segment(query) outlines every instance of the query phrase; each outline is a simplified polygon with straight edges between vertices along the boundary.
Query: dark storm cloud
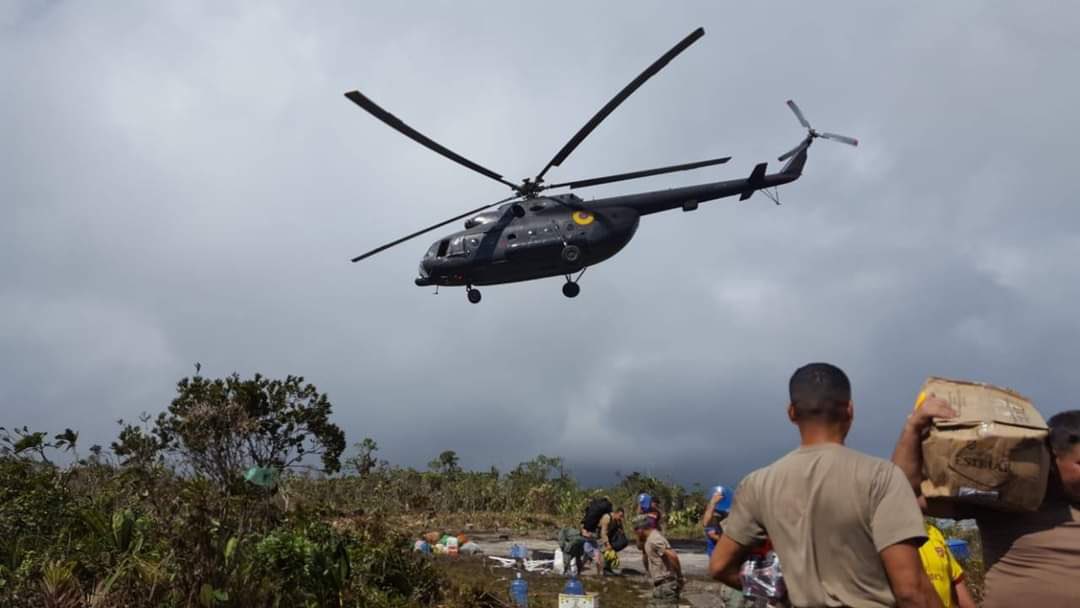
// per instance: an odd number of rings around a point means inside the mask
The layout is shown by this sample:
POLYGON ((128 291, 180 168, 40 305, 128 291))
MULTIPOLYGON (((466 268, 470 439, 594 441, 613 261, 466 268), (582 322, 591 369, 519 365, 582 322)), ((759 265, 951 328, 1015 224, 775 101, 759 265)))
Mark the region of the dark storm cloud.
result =
POLYGON ((467 466, 511 466, 540 452, 566 456, 574 470, 593 481, 609 481, 611 472, 641 470, 706 483, 729 481, 791 448, 795 437, 783 414, 786 380, 795 367, 811 360, 830 360, 850 371, 857 396, 855 447, 886 455, 919 383, 930 373, 1006 383, 1034 397, 1046 415, 1075 405, 1078 275, 1080 211, 1072 194, 1077 88, 1068 75, 1080 59, 1071 28, 1080 12, 1072 3, 988 7, 978 2, 933 6, 644 4, 513 6, 472 3, 435 3, 373 9, 324 4, 311 13, 292 6, 160 5, 14 2, 0 9, 0 195, 6 220, 0 223, 0 424, 83 429, 84 441, 106 443, 115 435, 114 420, 165 407, 175 381, 200 360, 206 373, 302 373, 332 395, 336 418, 353 441, 373 435, 393 462, 421 465, 443 449, 456 449, 467 466), (725 167, 595 189, 594 196, 740 176, 793 146, 803 134, 782 102, 795 97, 816 127, 859 136, 860 148, 815 142, 804 178, 783 190, 781 208, 758 195, 746 203, 711 202, 694 213, 648 217, 625 252, 586 274, 581 298, 567 302, 553 280, 486 289, 483 304, 469 307, 457 289, 434 296, 410 283, 426 237, 353 267, 347 257, 429 223, 503 196, 503 190, 406 140, 347 102, 341 92, 356 87, 435 139, 515 180, 536 171, 592 113, 655 57, 699 24, 709 33, 612 115, 553 176, 569 179, 733 154, 725 167))

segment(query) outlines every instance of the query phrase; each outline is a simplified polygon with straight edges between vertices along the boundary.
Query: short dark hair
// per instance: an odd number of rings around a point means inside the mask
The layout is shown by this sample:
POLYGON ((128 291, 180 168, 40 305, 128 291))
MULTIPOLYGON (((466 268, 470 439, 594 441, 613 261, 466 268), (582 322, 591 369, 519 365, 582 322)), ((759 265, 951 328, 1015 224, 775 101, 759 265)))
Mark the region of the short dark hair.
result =
POLYGON ((1053 452, 1058 455, 1064 454, 1080 443, 1080 410, 1070 410, 1053 415, 1047 423, 1049 428, 1048 442, 1053 452))
POLYGON ((851 386, 848 377, 839 367, 826 363, 810 363, 796 370, 789 382, 790 401, 795 411, 796 419, 801 420, 817 419, 832 422, 838 422, 844 418, 847 406, 851 401, 851 386))

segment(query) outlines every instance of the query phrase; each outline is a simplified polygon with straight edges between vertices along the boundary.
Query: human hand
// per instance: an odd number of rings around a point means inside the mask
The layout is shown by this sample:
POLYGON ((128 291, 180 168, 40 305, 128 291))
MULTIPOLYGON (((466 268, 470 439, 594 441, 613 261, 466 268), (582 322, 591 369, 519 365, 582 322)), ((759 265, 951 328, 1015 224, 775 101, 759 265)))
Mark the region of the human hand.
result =
POLYGON ((959 414, 951 407, 947 401, 932 394, 931 394, 920 400, 910 418, 911 423, 920 431, 928 427, 934 419, 947 419, 956 417, 959 414))
POLYGON ((714 508, 724 497, 722 492, 714 492, 711 497, 708 504, 709 504, 710 509, 714 508))

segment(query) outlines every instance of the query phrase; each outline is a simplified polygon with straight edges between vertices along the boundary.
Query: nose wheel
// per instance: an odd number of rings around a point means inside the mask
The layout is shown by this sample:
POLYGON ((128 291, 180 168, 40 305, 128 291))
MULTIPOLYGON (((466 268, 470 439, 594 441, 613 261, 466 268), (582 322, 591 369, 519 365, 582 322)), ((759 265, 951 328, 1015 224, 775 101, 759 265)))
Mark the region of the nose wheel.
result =
POLYGON ((467 290, 467 298, 470 303, 475 304, 479 303, 482 298, 481 292, 479 290, 469 287, 467 290))

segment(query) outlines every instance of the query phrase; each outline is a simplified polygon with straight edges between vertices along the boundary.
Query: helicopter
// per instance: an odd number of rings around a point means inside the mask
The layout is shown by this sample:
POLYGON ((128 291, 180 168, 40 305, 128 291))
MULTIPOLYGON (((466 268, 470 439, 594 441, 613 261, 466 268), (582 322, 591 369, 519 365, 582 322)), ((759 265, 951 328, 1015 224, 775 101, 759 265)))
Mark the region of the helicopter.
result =
POLYGON ((669 210, 695 211, 702 202, 735 195, 743 202, 759 189, 779 205, 779 196, 768 190, 798 180, 807 159, 807 151, 815 139, 821 138, 856 146, 859 142, 851 137, 815 130, 792 99, 786 102, 808 135, 777 161, 787 161, 777 173, 767 174, 767 163, 758 163, 748 177, 676 188, 596 199, 585 201, 574 193, 546 194, 550 190, 565 188, 571 190, 724 164, 731 156, 559 183, 544 182, 549 169, 560 166, 598 125, 645 82, 706 33, 700 26, 650 65, 595 114, 535 176, 514 184, 503 176, 448 149, 420 133, 355 89, 344 96, 379 120, 423 146, 475 172, 508 186, 513 194, 412 233, 351 259, 355 263, 436 229, 464 219, 464 229, 436 240, 423 255, 415 283, 418 287, 465 286, 468 301, 475 304, 482 300, 478 287, 558 276, 566 278, 561 291, 570 299, 580 294, 579 281, 587 269, 617 254, 634 236, 641 217, 669 210))

